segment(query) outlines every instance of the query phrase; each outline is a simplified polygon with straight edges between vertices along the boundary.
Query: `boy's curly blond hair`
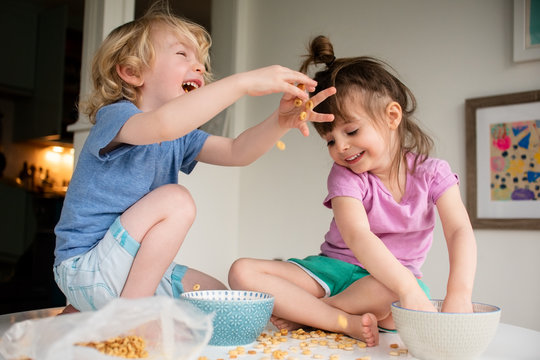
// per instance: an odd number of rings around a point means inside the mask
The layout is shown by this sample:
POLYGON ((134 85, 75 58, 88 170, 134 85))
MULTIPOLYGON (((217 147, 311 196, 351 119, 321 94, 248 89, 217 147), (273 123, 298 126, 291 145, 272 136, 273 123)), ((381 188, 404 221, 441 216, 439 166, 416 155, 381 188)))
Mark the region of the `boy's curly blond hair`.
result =
POLYGON ((95 117, 98 110, 104 106, 125 99, 136 104, 138 99, 137 87, 129 84, 122 80, 116 69, 117 65, 129 66, 136 75, 140 75, 143 71, 151 67, 154 61, 155 51, 150 39, 150 32, 155 25, 164 25, 170 27, 180 37, 190 42, 198 52, 198 61, 205 66, 205 82, 209 82, 211 78, 209 49, 211 45, 211 39, 209 33, 201 26, 188 20, 175 15, 170 10, 166 2, 158 1, 140 18, 120 26, 113 30, 103 42, 93 58, 91 78, 93 85, 93 90, 86 101, 81 101, 79 105, 81 112, 88 115, 91 123, 95 123, 95 117))

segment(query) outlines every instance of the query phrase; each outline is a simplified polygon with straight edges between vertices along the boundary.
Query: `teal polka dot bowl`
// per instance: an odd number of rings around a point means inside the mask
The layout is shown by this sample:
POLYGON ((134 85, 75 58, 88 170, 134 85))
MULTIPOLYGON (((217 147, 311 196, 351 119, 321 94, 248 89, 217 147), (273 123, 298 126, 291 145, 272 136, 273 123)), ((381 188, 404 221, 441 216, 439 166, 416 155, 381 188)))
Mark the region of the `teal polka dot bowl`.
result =
POLYGON ((215 346, 236 346, 245 345, 253 343, 266 327, 271 316, 274 303, 274 298, 271 294, 251 291, 229 290, 207 290, 203 291, 195 291, 182 293, 180 297, 191 303, 206 313, 213 313, 213 332, 209 344, 215 346))

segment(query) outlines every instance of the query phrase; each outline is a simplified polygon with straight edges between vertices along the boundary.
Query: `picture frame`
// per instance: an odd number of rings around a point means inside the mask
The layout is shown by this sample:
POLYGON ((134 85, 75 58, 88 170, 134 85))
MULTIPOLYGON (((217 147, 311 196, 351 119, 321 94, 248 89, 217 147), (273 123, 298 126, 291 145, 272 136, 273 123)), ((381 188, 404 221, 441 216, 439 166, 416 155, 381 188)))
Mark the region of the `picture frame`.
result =
POLYGON ((540 60, 540 2, 532 0, 514 0, 514 27, 513 50, 513 58, 514 62, 519 62, 536 60, 540 60))
POLYGON ((465 104, 466 138, 466 179, 467 183, 466 194, 466 204, 473 228, 484 229, 508 229, 523 230, 540 229, 540 90, 476 98, 466 99, 465 104))

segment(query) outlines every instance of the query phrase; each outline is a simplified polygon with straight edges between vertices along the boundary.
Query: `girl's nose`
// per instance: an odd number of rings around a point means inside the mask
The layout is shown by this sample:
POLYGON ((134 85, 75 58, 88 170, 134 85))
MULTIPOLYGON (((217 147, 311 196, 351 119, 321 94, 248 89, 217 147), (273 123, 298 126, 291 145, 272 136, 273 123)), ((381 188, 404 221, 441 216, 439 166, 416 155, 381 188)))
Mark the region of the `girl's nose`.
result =
POLYGON ((339 141, 338 148, 340 152, 343 152, 349 149, 350 147, 350 146, 347 142, 341 141, 340 143, 339 141))
POLYGON ((205 67, 201 64, 197 62, 197 63, 194 64, 192 70, 197 73, 204 74, 205 72, 205 67))

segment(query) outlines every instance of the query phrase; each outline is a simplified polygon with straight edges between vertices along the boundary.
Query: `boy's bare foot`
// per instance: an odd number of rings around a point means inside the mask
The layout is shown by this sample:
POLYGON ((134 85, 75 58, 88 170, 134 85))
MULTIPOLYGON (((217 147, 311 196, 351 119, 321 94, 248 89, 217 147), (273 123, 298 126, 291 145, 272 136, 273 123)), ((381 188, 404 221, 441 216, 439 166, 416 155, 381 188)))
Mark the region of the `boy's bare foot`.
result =
POLYGON ((63 315, 71 313, 80 312, 70 304, 71 305, 67 305, 62 312, 57 315, 63 315))
POLYGON ((280 318, 273 315, 272 315, 270 319, 271 323, 279 329, 279 330, 283 329, 290 330, 288 331, 296 330, 302 327, 302 325, 297 323, 280 318))

